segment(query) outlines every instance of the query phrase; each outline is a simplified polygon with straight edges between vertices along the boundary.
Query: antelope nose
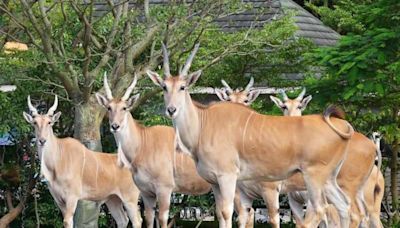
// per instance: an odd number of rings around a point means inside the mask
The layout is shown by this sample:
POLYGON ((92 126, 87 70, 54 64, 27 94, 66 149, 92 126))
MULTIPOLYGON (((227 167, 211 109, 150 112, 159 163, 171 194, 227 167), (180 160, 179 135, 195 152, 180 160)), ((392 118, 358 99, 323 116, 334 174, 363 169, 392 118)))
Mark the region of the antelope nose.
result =
POLYGON ((113 130, 117 130, 120 126, 119 125, 114 123, 114 124, 111 125, 111 127, 113 130))
POLYGON ((38 140, 40 145, 44 145, 46 143, 46 139, 40 139, 38 140))
POLYGON ((168 107, 167 109, 168 113, 172 116, 176 111, 176 108, 174 107, 168 107))

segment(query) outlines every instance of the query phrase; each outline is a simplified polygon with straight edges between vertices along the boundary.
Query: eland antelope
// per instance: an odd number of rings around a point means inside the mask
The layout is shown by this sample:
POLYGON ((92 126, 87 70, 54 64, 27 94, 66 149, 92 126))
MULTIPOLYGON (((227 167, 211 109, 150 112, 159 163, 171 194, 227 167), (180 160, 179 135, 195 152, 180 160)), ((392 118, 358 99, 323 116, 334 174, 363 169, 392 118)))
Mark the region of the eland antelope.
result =
POLYGON ((89 200, 99 202, 100 204, 105 203, 116 221, 119 227, 126 227, 129 221, 123 208, 125 208, 134 227, 141 227, 141 220, 137 205, 139 196, 139 190, 133 182, 131 172, 127 169, 118 167, 116 154, 101 153, 92 151, 88 149, 76 139, 70 138, 59 138, 53 134, 53 126, 60 116, 61 112, 53 113, 57 110, 58 100, 56 95, 55 100, 53 105, 46 114, 40 115, 38 111, 32 104, 28 95, 28 105, 31 115, 23 111, 24 118, 35 128, 36 141, 40 163, 40 173, 47 181, 50 192, 56 203, 61 210, 64 218, 64 227, 73 228, 73 218, 78 200, 89 200))
POLYGON ((368 222, 370 227, 374 227, 383 228, 383 224, 382 224, 380 219, 381 215, 381 208, 382 200, 384 196, 385 180, 380 168, 382 164, 382 156, 380 151, 380 144, 381 136, 378 132, 373 132, 372 136, 372 140, 373 140, 379 152, 377 156, 377 165, 375 165, 371 173, 364 188, 364 195, 366 203, 368 215, 369 217, 368 222))
POLYGON ((120 164, 132 170, 134 180, 141 192, 145 208, 146 223, 148 228, 153 228, 154 216, 156 201, 159 203, 159 218, 161 228, 167 228, 168 217, 169 213, 170 199, 172 192, 194 195, 199 195, 207 193, 211 190, 210 184, 200 177, 197 173, 194 160, 187 153, 176 153, 175 135, 174 128, 166 126, 158 126, 146 127, 134 120, 130 112, 131 109, 139 97, 139 94, 129 97, 136 84, 137 80, 136 76, 121 98, 114 98, 111 91, 106 75, 104 75, 104 85, 106 96, 96 92, 98 103, 108 110, 108 115, 110 127, 119 148, 118 153, 120 164))
MULTIPOLYGON (((245 227, 249 228, 255 226, 253 225, 254 209, 248 210, 248 207, 251 207, 253 200, 258 199, 263 199, 268 209, 269 221, 272 227, 280 227, 279 210, 279 193, 281 192, 282 182, 280 181, 273 182, 253 180, 247 180, 243 181, 238 181, 237 184, 238 191, 236 192, 234 204, 235 210, 238 215, 238 221, 239 227, 245 227), (247 205, 243 204, 242 201, 247 202, 247 205), (247 218, 247 221, 243 220, 247 218)), ((236 103, 240 103, 248 106, 258 97, 260 92, 257 90, 252 89, 255 80, 252 77, 249 82, 243 90, 239 89, 233 90, 225 80, 220 80, 225 87, 221 89, 216 88, 215 93, 221 101, 228 101, 236 103)), ((303 183, 301 175, 295 174, 290 178, 301 178, 299 182, 303 183)))
POLYGON ((147 74, 155 84, 163 89, 167 116, 171 118, 183 144, 191 153, 195 160, 198 173, 211 184, 216 202, 216 213, 219 220, 220 227, 232 227, 232 217, 235 192, 237 180, 253 180, 276 181, 286 179, 296 173, 302 173, 309 193, 315 216, 306 216, 304 226, 309 227, 317 226, 325 213, 326 203, 324 199, 324 194, 333 203, 339 212, 342 227, 349 227, 349 200, 336 183, 336 177, 346 154, 348 141, 353 135, 354 131, 352 127, 344 118, 344 113, 332 106, 325 111, 323 115, 312 115, 301 117, 286 117, 262 115, 244 105, 227 102, 221 102, 205 107, 193 102, 188 91, 201 75, 201 70, 189 74, 189 69, 199 45, 196 45, 182 69, 177 76, 171 76, 167 50, 163 43, 162 48, 164 56, 164 79, 155 72, 148 70, 147 74))
MULTIPOLYGON (((347 157, 344 162, 342 168, 339 173, 337 179, 338 184, 351 199, 351 227, 356 227, 367 218, 368 214, 372 214, 373 210, 369 209, 370 205, 375 205, 375 202, 368 199, 368 201, 364 200, 364 195, 374 194, 374 190, 373 192, 364 187, 377 184, 376 176, 372 170, 379 170, 381 159, 380 151, 379 147, 375 146, 373 142, 361 133, 356 132, 350 140, 347 157), (379 158, 378 167, 374 167, 374 160, 377 153, 379 158)), ((300 94, 294 99, 289 99, 284 91, 281 92, 283 100, 273 96, 270 96, 271 100, 279 107, 286 116, 301 116, 307 105, 311 101, 312 97, 311 95, 305 97, 305 87, 300 94)), ((289 198, 292 207, 297 219, 301 217, 298 213, 302 208, 305 202, 301 200, 296 202, 293 202, 300 198, 292 194, 302 194, 300 193, 292 193, 295 191, 301 191, 303 188, 293 189, 289 189, 289 198)), ((286 181, 286 183, 291 181, 291 177, 286 181)), ((375 224, 375 220, 371 221, 375 224)))
MULTIPOLYGON (((367 214, 377 214, 375 211, 380 210, 380 202, 379 197, 373 196, 384 191, 375 190, 377 191, 367 189, 368 186, 373 186, 377 185, 376 189, 381 189, 378 185, 381 185, 383 176, 381 172, 376 171, 380 169, 375 166, 370 176, 369 173, 370 167, 368 164, 373 164, 372 157, 378 152, 378 167, 381 161, 380 154, 380 150, 377 146, 376 150, 366 137, 358 137, 360 142, 352 143, 357 137, 350 140, 349 151, 348 157, 344 163, 342 169, 350 171, 349 175, 339 173, 338 179, 338 183, 350 197, 352 201, 351 214, 351 227, 357 227, 358 225, 365 216, 365 209, 367 209, 367 214), (367 143, 369 150, 359 150, 355 147, 361 143, 367 143), (364 208, 363 198, 362 193, 367 196, 365 202, 367 208, 364 208), (356 178, 348 180, 348 175, 356 178), (378 197, 377 202, 370 200, 378 197), (377 173, 380 173, 380 177, 376 177, 377 173), (365 157, 368 159, 359 160, 365 157), (367 176, 367 183, 364 182, 367 176), (358 168, 359 164, 363 168, 358 168), (377 180, 381 183, 376 184, 377 180), (373 205, 379 205, 378 208, 373 205), (372 206, 377 209, 371 209, 372 206), (357 164, 356 168, 353 164, 357 164), (366 187, 363 187, 365 183, 366 187)), ((302 223, 302 210, 304 202, 307 198, 305 192, 297 192, 305 189, 304 182, 297 176, 294 176, 282 182, 270 182, 269 184, 263 183, 266 188, 259 188, 263 195, 274 199, 268 199, 269 202, 277 202, 280 193, 276 193, 276 189, 282 184, 281 189, 281 193, 288 193, 290 205, 295 215, 297 225, 302 223)), ((285 116, 301 116, 308 104, 312 98, 311 94, 305 98, 305 88, 295 99, 289 99, 285 92, 282 92, 283 101, 276 97, 270 96, 271 100, 282 110, 285 116)), ((227 101, 231 101, 240 103, 248 97, 254 97, 245 91, 257 91, 246 88, 244 91, 238 90, 234 90, 223 80, 224 89, 216 89, 217 96, 222 100, 227 101)), ((277 218, 279 219, 276 208, 267 203, 270 218, 277 218)), ((247 188, 253 188, 258 184, 251 181, 246 181, 247 188)), ((378 220, 374 219, 370 222, 376 224, 378 220)), ((249 106, 252 103, 242 103, 249 106)), ((241 210, 242 213, 246 213, 246 210, 241 210)), ((272 224, 277 223, 273 219, 272 224)))

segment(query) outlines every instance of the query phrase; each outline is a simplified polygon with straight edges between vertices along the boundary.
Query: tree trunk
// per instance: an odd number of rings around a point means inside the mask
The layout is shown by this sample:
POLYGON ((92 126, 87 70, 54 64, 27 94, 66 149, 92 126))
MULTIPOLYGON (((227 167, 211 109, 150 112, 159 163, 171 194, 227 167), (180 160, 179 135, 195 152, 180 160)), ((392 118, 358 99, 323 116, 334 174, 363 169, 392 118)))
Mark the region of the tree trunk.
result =
POLYGON ((15 220, 18 215, 22 212, 24 204, 25 203, 21 201, 17 206, 17 207, 10 209, 10 211, 0 219, 0 228, 4 228, 8 227, 11 222, 15 220))
MULTIPOLYGON (((100 107, 97 104, 93 95, 92 98, 89 102, 81 104, 75 105, 74 133, 74 137, 82 142, 85 146, 91 150, 98 151, 102 151, 101 139, 100 132, 100 127, 102 120, 103 116, 101 113, 100 107)), ((97 203, 91 201, 87 201, 79 200, 76 211, 74 215, 74 227, 81 228, 98 228, 98 219, 100 207, 97 203)))

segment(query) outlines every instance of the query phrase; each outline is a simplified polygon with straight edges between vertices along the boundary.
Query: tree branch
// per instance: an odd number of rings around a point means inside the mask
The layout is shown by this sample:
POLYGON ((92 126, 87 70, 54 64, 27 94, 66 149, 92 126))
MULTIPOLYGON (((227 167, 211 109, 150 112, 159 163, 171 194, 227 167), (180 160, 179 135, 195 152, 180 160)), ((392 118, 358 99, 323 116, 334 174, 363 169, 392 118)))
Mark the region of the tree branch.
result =
POLYGON ((140 96, 138 100, 133 106, 132 110, 134 110, 142 104, 159 93, 161 92, 161 89, 159 88, 154 88, 154 89, 145 93, 140 96))
POLYGON ((38 48, 38 49, 43 51, 43 49, 36 41, 36 40, 33 35, 24 24, 15 17, 10 11, 7 7, 7 6, 3 4, 3 6, 0 6, 0 10, 1 10, 7 14, 14 23, 22 29, 23 29, 26 34, 27 34, 29 38, 31 43, 38 48))
POLYGON ((107 40, 106 49, 103 56, 96 67, 89 73, 91 76, 92 81, 98 74, 99 76, 100 71, 108 62, 110 58, 110 52, 112 48, 114 40, 119 29, 118 24, 120 23, 122 12, 122 8, 120 5, 117 9, 117 13, 115 18, 109 35, 107 40))
POLYGON ((146 21, 149 25, 151 21, 150 15, 150 13, 149 10, 150 12, 149 5, 149 0, 144 0, 144 9, 146 21))
MULTIPOLYGON (((154 38, 157 34, 160 31, 161 27, 160 25, 154 25, 148 29, 145 36, 138 42, 133 46, 132 47, 130 52, 129 53, 130 56, 127 58, 130 62, 127 64, 132 65, 133 63, 132 61, 138 58, 153 42, 154 38)), ((133 65, 132 67, 129 67, 129 69, 133 69, 133 65)))
POLYGON ((24 7, 24 11, 27 15, 31 23, 31 24, 38 34, 40 35, 43 47, 44 50, 43 50, 48 60, 49 61, 53 61, 52 57, 51 56, 53 55, 53 51, 51 45, 51 41, 48 36, 52 34, 48 34, 40 28, 40 24, 34 14, 31 7, 34 5, 30 5, 25 1, 27 0, 20 0, 22 4, 24 7))
POLYGON ((9 210, 13 210, 14 208, 12 200, 12 194, 10 190, 8 188, 5 193, 6 197, 6 203, 9 210))
POLYGON ((11 222, 15 220, 22 211, 25 205, 25 204, 30 198, 32 196, 31 193, 36 183, 37 179, 31 175, 31 177, 29 180, 29 182, 24 194, 21 198, 20 201, 16 207, 11 207, 13 208, 9 209, 8 213, 4 215, 4 216, 0 218, 0 228, 7 228, 11 222))

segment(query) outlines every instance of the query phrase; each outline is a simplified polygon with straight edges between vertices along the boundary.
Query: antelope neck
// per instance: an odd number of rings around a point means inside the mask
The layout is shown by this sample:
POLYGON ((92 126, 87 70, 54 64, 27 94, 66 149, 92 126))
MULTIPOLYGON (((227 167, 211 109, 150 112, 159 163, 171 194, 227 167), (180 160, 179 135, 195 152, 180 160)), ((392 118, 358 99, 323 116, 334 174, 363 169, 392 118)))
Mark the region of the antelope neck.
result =
POLYGON ((174 126, 178 131, 183 144, 188 148, 190 152, 194 152, 198 145, 203 116, 202 110, 194 105, 189 94, 187 92, 185 99, 184 107, 173 121, 174 126))

